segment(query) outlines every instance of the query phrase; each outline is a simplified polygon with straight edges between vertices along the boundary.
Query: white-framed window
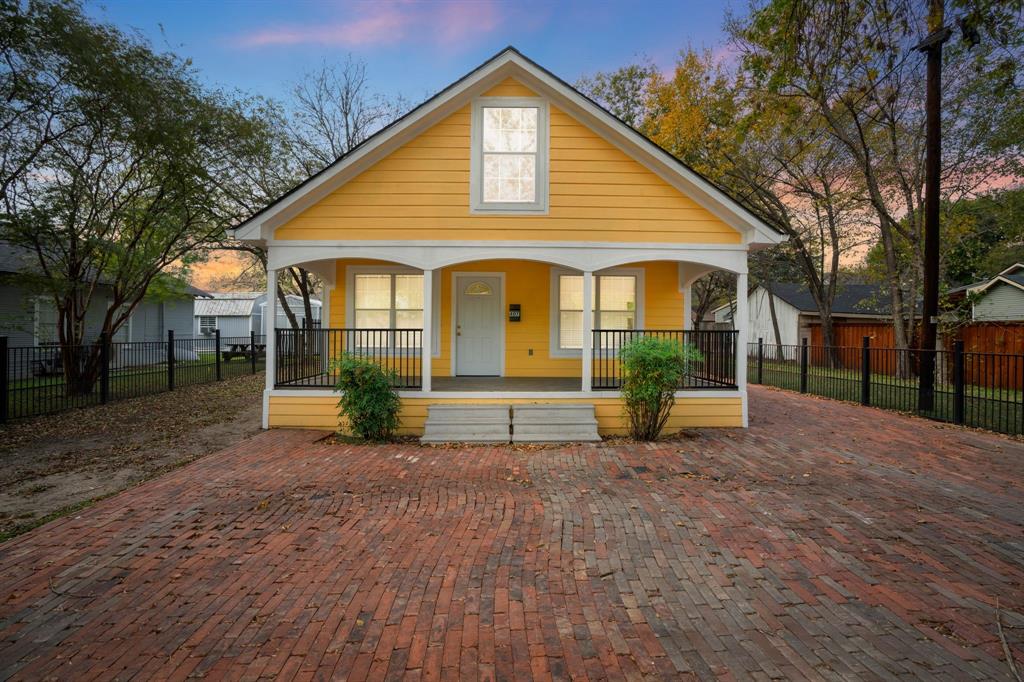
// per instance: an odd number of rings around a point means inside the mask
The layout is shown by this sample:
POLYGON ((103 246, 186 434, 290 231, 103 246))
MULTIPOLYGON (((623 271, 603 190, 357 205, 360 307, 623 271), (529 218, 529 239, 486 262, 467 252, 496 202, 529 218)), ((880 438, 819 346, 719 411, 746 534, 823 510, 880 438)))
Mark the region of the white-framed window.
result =
POLYGON ((486 97, 478 99, 473 104, 471 147, 470 207, 472 211, 487 213, 545 213, 548 208, 548 145, 549 139, 548 108, 545 100, 537 98, 486 97))
POLYGON ((214 316, 200 316, 199 321, 199 333, 203 335, 214 335, 217 325, 217 318, 214 316))
MULTIPOLYGON (((643 328, 643 308, 644 270, 640 268, 622 268, 594 273, 593 315, 594 329, 629 330, 643 328)), ((551 356, 571 357, 580 355, 583 343, 583 275, 568 270, 552 269, 551 282, 551 356)))
MULTIPOLYGON (((419 353, 422 338, 420 334, 396 332, 395 330, 424 329, 423 273, 410 268, 398 267, 348 266, 346 276, 346 328, 367 331, 354 334, 351 340, 357 347, 367 349, 407 350, 412 353, 419 353)), ((438 279, 435 272, 433 309, 434 317, 432 347, 434 356, 438 356, 440 343, 437 313, 440 307, 438 279)))

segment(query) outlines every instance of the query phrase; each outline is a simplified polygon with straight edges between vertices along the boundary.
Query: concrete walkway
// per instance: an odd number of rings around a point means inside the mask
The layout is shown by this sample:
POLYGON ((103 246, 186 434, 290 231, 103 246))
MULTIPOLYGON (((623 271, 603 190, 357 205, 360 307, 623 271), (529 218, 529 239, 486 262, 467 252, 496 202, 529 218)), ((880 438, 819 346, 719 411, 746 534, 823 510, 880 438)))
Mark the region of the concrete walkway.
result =
POLYGON ((0 677, 77 679, 210 677, 502 679, 711 678, 1010 678, 996 627, 996 600, 1006 639, 1024 670, 1024 445, 1001 437, 964 431, 870 409, 753 388, 751 430, 704 430, 652 446, 602 444, 547 448, 430 448, 412 444, 375 447, 318 444, 321 433, 270 431, 0 546, 0 677))

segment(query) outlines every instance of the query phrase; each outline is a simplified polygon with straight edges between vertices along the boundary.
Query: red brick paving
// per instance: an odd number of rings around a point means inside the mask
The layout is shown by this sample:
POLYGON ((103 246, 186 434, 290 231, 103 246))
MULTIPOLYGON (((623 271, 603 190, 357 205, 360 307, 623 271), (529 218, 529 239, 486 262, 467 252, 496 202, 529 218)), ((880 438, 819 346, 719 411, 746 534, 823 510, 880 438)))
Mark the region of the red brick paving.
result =
POLYGON ((0 546, 0 678, 229 678, 467 679, 699 677, 766 678, 990 678, 1010 675, 996 633, 995 600, 1019 667, 1024 663, 1024 444, 854 406, 753 389, 751 430, 704 430, 680 441, 648 446, 576 446, 530 451, 507 448, 433 449, 409 445, 374 447, 324 445, 311 432, 271 431, 0 546))

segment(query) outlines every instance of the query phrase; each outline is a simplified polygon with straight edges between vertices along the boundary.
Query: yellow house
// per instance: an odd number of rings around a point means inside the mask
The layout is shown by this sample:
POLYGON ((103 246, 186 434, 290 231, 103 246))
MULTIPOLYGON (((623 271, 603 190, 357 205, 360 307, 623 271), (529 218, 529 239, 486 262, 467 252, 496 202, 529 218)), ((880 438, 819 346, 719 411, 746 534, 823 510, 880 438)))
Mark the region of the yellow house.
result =
MULTIPOLYGON (((533 420, 571 404, 588 413, 602 434, 622 433, 627 428, 617 387, 620 373, 616 349, 636 335, 659 335, 698 347, 702 359, 691 366, 679 390, 668 428, 747 425, 746 331, 692 331, 689 290, 696 279, 716 269, 735 273, 739 292, 747 291, 747 252, 785 238, 727 194, 576 90, 510 47, 378 133, 237 228, 236 238, 263 245, 268 253, 268 292, 275 291, 278 270, 296 265, 317 273, 325 283, 321 329, 309 331, 268 329, 264 427, 338 428, 338 417, 329 360, 342 351, 369 356, 393 371, 402 401, 402 431, 422 435, 429 415, 455 414, 461 406, 513 413, 511 431, 516 436, 516 407, 533 406, 533 420)), ((265 320, 273 325, 276 296, 270 295, 265 320)), ((741 309, 735 317, 743 325, 748 315, 741 309)))

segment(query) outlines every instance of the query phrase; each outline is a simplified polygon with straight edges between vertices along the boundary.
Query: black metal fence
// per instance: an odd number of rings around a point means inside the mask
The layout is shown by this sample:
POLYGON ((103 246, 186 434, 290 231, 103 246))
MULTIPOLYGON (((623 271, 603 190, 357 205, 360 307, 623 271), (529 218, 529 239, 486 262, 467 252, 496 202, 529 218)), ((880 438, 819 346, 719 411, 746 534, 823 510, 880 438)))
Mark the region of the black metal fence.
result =
POLYGON ((748 381, 895 411, 914 413, 928 418, 1015 435, 1024 434, 1024 355, 964 351, 963 343, 957 340, 950 350, 927 351, 872 347, 866 336, 861 347, 835 347, 811 346, 805 341, 800 345, 765 344, 762 338, 748 346, 748 381), (934 390, 923 395, 920 378, 921 358, 926 352, 934 356, 934 390))
POLYGON ((92 344, 9 347, 7 337, 0 337, 0 422, 53 413, 215 381, 230 377, 261 372, 265 369, 265 336, 252 334, 246 337, 221 337, 219 331, 210 336, 177 338, 169 331, 167 341, 151 342, 119 342, 102 339, 92 344))
POLYGON ((394 387, 402 389, 419 389, 422 384, 420 357, 423 329, 362 329, 339 328, 335 329, 277 329, 275 337, 275 387, 333 387, 338 379, 332 363, 345 353, 368 359, 378 364, 391 374, 394 387))
POLYGON ((622 384, 622 367, 618 355, 619 349, 635 339, 642 337, 654 337, 669 340, 682 346, 688 346, 699 351, 699 357, 689 362, 679 388, 683 390, 700 389, 736 389, 736 355, 737 331, 727 330, 593 330, 592 371, 592 388, 596 390, 617 390, 622 384))

